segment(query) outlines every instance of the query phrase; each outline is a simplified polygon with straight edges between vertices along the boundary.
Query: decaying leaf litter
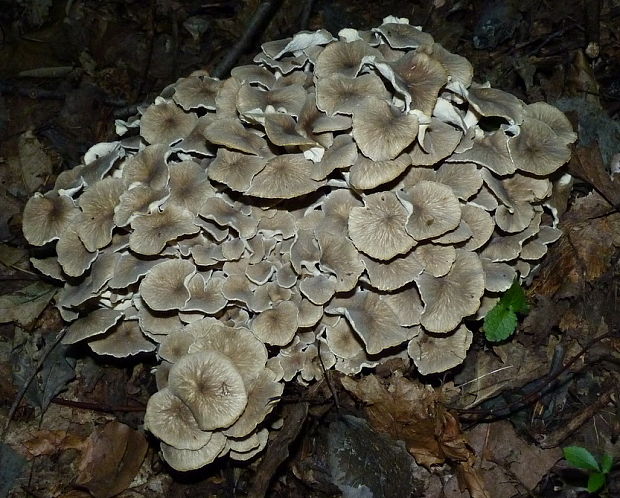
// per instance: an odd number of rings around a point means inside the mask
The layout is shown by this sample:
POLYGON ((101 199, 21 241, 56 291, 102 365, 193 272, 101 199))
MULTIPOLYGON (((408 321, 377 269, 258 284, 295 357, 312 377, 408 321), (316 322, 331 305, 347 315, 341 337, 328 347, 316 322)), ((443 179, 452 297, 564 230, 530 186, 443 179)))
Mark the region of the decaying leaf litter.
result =
MULTIPOLYGON (((448 48, 472 60, 477 76, 530 102, 543 99, 572 111, 581 135, 568 168, 578 179, 561 218, 564 235, 553 248, 530 286, 531 310, 513 341, 486 347, 479 332, 462 368, 422 385, 412 370, 395 362, 352 382, 330 372, 318 389, 287 392, 282 429, 271 442, 281 453, 267 451, 265 460, 241 471, 216 464, 184 485, 162 473, 156 451, 126 453, 128 441, 139 439, 145 401, 155 389, 147 365, 95 362, 78 348, 66 356, 51 348, 62 325, 52 308, 45 308, 55 289, 34 276, 19 231, 19 214, 32 191, 53 185, 55 174, 78 163, 87 146, 111 138, 112 112, 128 112, 123 105, 142 100, 145 89, 154 92, 197 67, 214 68, 228 41, 240 36, 256 4, 218 6, 203 15, 218 22, 201 33, 201 17, 154 2, 151 10, 126 8, 130 18, 146 21, 137 32, 108 23, 116 18, 118 5, 77 12, 96 26, 101 37, 108 31, 150 53, 142 67, 121 64, 127 44, 72 55, 52 50, 68 14, 41 5, 18 18, 2 51, 13 62, 4 95, 6 140, 3 144, 6 212, 3 277, 6 283, 4 332, 6 359, 0 366, 14 382, 6 387, 6 412, 28 379, 31 384, 16 411, 2 450, 2 469, 18 494, 66 495, 77 485, 99 497, 123 491, 109 488, 110 475, 137 494, 147 495, 187 487, 206 492, 258 492, 271 484, 271 494, 291 496, 308 486, 316 493, 339 494, 343 486, 365 485, 389 497, 390 489, 374 487, 373 476, 361 476, 353 454, 341 454, 342 442, 356 443, 351 427, 376 440, 377 448, 395 447, 380 432, 404 442, 415 462, 396 450, 380 452, 407 478, 415 495, 439 496, 442 486, 447 496, 461 496, 456 480, 474 496, 518 496, 533 488, 545 474, 539 493, 558 483, 562 468, 547 473, 560 457, 557 446, 577 442, 599 454, 614 453, 614 404, 615 259, 617 190, 604 169, 613 166, 615 113, 613 61, 617 61, 617 42, 608 28, 615 9, 597 17, 596 3, 574 5, 575 12, 588 14, 583 26, 552 11, 530 12, 512 6, 501 16, 508 29, 498 30, 524 42, 515 45, 489 35, 485 22, 494 17, 493 2, 480 9, 437 3, 435 10, 397 6, 388 11, 359 13, 352 6, 314 5, 308 28, 329 27, 335 34, 343 25, 376 26, 388 13, 412 19, 448 48), (171 68, 156 53, 172 46, 180 55, 171 68), (289 478, 271 479, 284 450, 293 455, 280 474, 289 478), (511 456, 488 442, 513 441, 511 456), (103 449, 112 450, 115 460, 107 463, 96 456, 103 449), (509 414, 512 425, 485 420, 509 414), (396 424, 372 415, 384 411, 391 413, 396 424), (476 46, 479 50, 456 48, 459 39, 476 46), (537 28, 530 37, 522 34, 529 21, 537 28), (422 406, 412 410, 406 396, 413 396, 422 406), (518 465, 537 461, 536 472, 518 465), (40 363, 39 373, 32 380, 28 373, 40 363), (434 468, 433 477, 416 464, 434 468), (198 53, 199 42, 211 49, 198 53), (20 77, 16 71, 37 69, 20 77), (25 32, 38 34, 34 43, 25 32), (336 396, 339 410, 332 408, 336 396), (58 462, 68 471, 58 471, 58 462)), ((280 9, 263 40, 284 38, 299 30, 303 12, 280 9)), ((557 209, 561 214, 565 205, 559 198, 557 209)))

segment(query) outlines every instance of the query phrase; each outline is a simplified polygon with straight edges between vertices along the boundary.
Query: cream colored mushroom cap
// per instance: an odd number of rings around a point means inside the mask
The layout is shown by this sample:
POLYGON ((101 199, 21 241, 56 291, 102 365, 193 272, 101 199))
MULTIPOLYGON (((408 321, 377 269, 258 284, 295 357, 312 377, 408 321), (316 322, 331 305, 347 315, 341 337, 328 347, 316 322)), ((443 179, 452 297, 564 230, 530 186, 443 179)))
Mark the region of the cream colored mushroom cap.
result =
POLYGON ((406 233, 405 226, 408 214, 406 210, 393 192, 378 192, 364 197, 364 207, 356 207, 352 209, 349 216, 348 225, 349 236, 357 249, 373 258, 381 260, 389 260, 399 254, 407 253, 415 244, 414 239, 406 233))
POLYGON ((166 462, 174 469, 180 471, 189 471, 198 469, 214 461, 220 454, 225 447, 227 438, 220 432, 214 432, 208 443, 201 448, 197 450, 178 449, 163 442, 161 444, 161 448, 162 454, 166 462))
POLYGON ((191 262, 184 260, 169 260, 154 266, 142 281, 140 285, 140 293, 143 299, 151 309, 161 311, 173 309, 180 309, 184 307, 190 297, 187 287, 187 283, 196 270, 194 266, 191 262))
POLYGON ((242 415, 247 403, 247 396, 242 376, 229 358, 221 353, 213 351, 204 351, 187 355, 174 364, 170 371, 168 385, 171 393, 177 396, 188 406, 195 418, 201 430, 213 430, 229 427, 242 415))
POLYGON ((200 429, 192 413, 182 400, 172 394, 168 388, 164 388, 152 395, 148 401, 144 421, 145 428, 165 443, 178 449, 197 450, 205 446, 211 439, 212 433, 200 429))
POLYGON ((65 195, 59 195, 54 192, 44 195, 36 194, 28 200, 23 213, 23 222, 22 229, 24 236, 28 242, 34 245, 40 246, 59 237, 71 221, 79 212, 70 197, 65 195))
POLYGON ((477 254, 459 249, 458 248, 455 260, 449 272, 444 276, 436 277, 424 272, 416 278, 421 297, 425 305, 421 318, 421 324, 428 331, 438 333, 446 333, 455 329, 463 318, 476 312, 480 305, 480 300, 484 292, 484 274, 482 264, 477 254))
POLYGON ((461 217, 461 209, 458 199, 450 188, 440 183, 428 181, 420 181, 415 185, 406 189, 399 197, 410 203, 413 211, 410 215, 406 225, 407 232, 416 240, 422 240, 439 236, 455 228, 459 225, 461 217))

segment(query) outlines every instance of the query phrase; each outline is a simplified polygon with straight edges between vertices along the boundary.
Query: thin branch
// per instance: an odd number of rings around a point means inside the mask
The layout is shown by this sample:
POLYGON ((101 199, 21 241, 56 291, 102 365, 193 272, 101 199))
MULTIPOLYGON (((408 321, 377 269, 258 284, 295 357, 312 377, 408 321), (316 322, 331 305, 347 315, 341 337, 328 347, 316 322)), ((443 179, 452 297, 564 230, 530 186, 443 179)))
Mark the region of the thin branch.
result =
POLYGON ((265 0, 260 4, 248 25, 245 32, 241 37, 220 62, 212 72, 212 76, 221 79, 228 75, 230 71, 236 64, 240 57, 249 49, 252 42, 260 32, 264 31, 275 13, 281 4, 281 0, 265 0))
POLYGON ((504 418, 532 403, 537 401, 545 393, 552 382, 565 372, 582 356, 593 346, 599 342, 614 335, 610 332, 596 337, 590 341, 572 358, 561 368, 554 371, 553 366, 550 370, 550 374, 545 376, 540 379, 540 383, 537 389, 520 399, 500 407, 487 410, 477 409, 467 409, 451 408, 461 415, 479 415, 473 422, 480 422, 484 420, 504 418))
POLYGON ((46 349, 42 354, 36 366, 18 393, 13 403, 10 408, 5 425, 0 440, 3 442, 16 411, 31 384, 47 359, 54 349, 60 342, 68 329, 63 328, 52 342, 48 344, 46 349))

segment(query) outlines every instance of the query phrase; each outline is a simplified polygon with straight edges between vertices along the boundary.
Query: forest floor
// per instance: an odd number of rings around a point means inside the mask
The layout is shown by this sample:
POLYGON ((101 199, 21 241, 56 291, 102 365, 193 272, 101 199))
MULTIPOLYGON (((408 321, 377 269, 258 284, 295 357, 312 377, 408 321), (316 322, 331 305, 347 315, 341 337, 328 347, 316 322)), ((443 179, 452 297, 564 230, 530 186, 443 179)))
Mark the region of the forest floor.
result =
POLYGON ((475 0, 393 1, 354 0, 302 2, 283 0, 268 25, 235 64, 249 63, 264 41, 285 38, 302 29, 326 28, 335 34, 344 27, 369 28, 380 25, 385 15, 404 17, 433 35, 437 42, 473 63, 475 80, 509 92, 529 103, 544 100, 564 110, 580 135, 566 170, 575 177, 574 187, 560 220, 563 237, 554 244, 526 288, 530 309, 512 339, 492 346, 478 333, 463 365, 437 377, 415 379, 433 387, 423 406, 390 395, 398 382, 386 367, 364 375, 379 378, 385 389, 382 410, 417 423, 398 427, 382 422, 336 376, 311 388, 308 396, 298 389, 279 407, 285 426, 304 430, 281 431, 267 446, 265 456, 243 465, 222 461, 186 475, 173 471, 160 460, 157 443, 141 430, 145 405, 156 386, 150 371, 154 358, 118 362, 91 356, 87 349, 54 347, 63 323, 52 303, 58 287, 40 277, 28 260, 34 254, 21 233, 21 213, 30 195, 50 189, 59 173, 76 165, 92 144, 115 140, 114 119, 127 119, 141 105, 150 103, 165 86, 197 69, 214 70, 243 33, 260 1, 256 0, 224 0, 220 2, 159 0, 0 0, 0 424, 4 430, 0 448, 0 496, 66 497, 97 496, 246 496, 269 483, 268 497, 342 496, 342 477, 331 472, 335 446, 355 448, 338 463, 349 483, 368 484, 384 475, 383 496, 468 497, 587 497, 586 483, 593 470, 579 470, 563 458, 562 448, 579 445, 600 459, 607 454, 614 462, 599 496, 620 497, 620 335, 620 180, 620 2, 591 0, 552 2, 475 0), (264 460, 289 451, 291 457, 275 468, 264 460), (405 448, 428 455, 416 463, 405 448))

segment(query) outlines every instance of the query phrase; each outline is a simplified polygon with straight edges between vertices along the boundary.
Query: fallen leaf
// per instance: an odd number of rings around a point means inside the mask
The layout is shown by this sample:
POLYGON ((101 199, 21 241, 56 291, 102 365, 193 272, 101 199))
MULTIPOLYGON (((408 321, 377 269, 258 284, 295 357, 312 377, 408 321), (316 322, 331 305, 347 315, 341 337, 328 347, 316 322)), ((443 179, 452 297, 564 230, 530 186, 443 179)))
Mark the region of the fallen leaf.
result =
POLYGON ((575 151, 569 163, 569 169, 570 173, 584 180, 589 183, 614 207, 620 207, 620 182, 615 181, 618 177, 612 179, 606 169, 601 154, 598 144, 596 143, 588 147, 580 146, 576 147, 575 151))
POLYGON ((21 325, 26 326, 36 319, 45 308, 58 290, 56 287, 43 282, 35 282, 11 294, 7 294, 0 296, 0 323, 15 322, 21 325))
MULTIPOLYGON (((515 479, 528 490, 533 490, 539 482, 549 471, 562 456, 562 452, 559 448, 543 449, 527 442, 519 437, 510 423, 506 421, 498 421, 491 424, 479 424, 468 433, 469 439, 478 456, 482 461, 477 464, 484 468, 493 468, 484 462, 495 464, 504 470, 505 477, 505 483, 515 479)), ((493 496, 511 496, 506 488, 502 486, 502 479, 498 480, 495 473, 489 473, 495 477, 490 478, 483 469, 482 474, 490 492, 494 492, 493 496)))
POLYGON ((369 375, 357 381, 347 376, 341 379, 344 388, 367 405, 365 411, 372 426, 378 431, 388 433, 394 438, 404 441, 406 448, 414 457, 417 463, 427 468, 447 462, 456 465, 461 485, 466 487, 473 498, 490 498, 473 466, 474 455, 461 429, 457 418, 449 412, 443 402, 444 395, 441 389, 435 389, 397 375, 382 381, 374 375, 369 375))
MULTIPOLYGON (((75 368, 76 360, 66 354, 70 349, 70 345, 57 344, 48 355, 27 390, 25 397, 31 404, 40 408, 45 411, 52 399, 65 389, 70 381, 75 377, 75 368)), ((41 351, 31 342, 37 338, 32 337, 30 341, 14 349, 11 354, 13 365, 13 376, 15 384, 21 388, 29 379, 38 362, 41 351)))
POLYGON ((542 264, 537 277, 529 290, 533 294, 561 298, 572 297, 582 293, 585 285, 596 280, 609 271, 615 247, 620 246, 620 213, 612 213, 613 209, 599 194, 594 192, 577 200, 566 215, 562 225, 564 233, 557 244, 552 247, 548 256, 542 264))
POLYGON ((82 451, 84 444, 84 439, 76 435, 63 430, 42 430, 34 433, 33 437, 22 443, 23 445, 32 456, 51 455, 67 449, 76 449, 82 451))
POLYGON ((96 429, 88 438, 85 443, 85 447, 79 467, 79 474, 75 483, 86 488, 97 498, 108 498, 120 493, 128 488, 140 468, 147 451, 147 443, 143 434, 130 428, 124 424, 114 421, 96 429))
POLYGON ((42 145, 30 130, 20 136, 18 142, 18 150, 19 154, 18 161, 16 165, 25 187, 27 193, 33 193, 43 185, 46 178, 52 174, 52 162, 45 151, 42 145))

